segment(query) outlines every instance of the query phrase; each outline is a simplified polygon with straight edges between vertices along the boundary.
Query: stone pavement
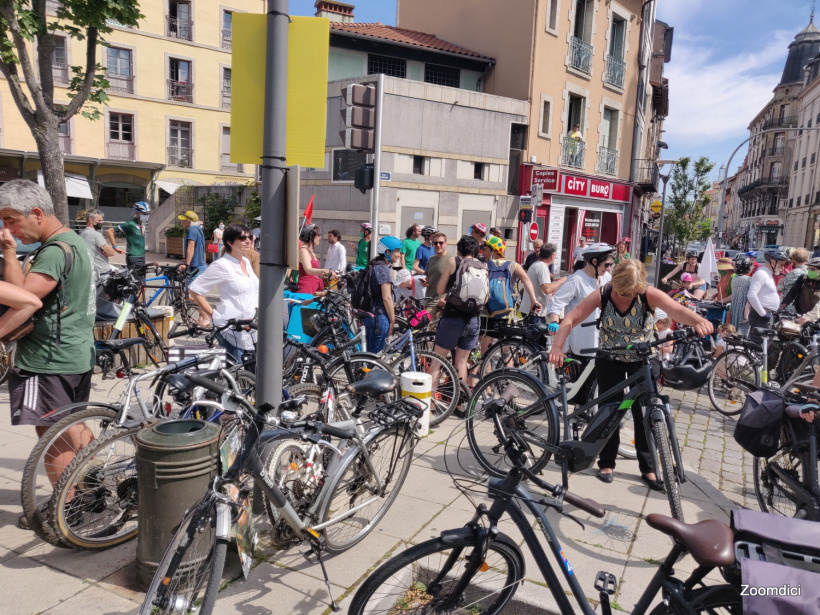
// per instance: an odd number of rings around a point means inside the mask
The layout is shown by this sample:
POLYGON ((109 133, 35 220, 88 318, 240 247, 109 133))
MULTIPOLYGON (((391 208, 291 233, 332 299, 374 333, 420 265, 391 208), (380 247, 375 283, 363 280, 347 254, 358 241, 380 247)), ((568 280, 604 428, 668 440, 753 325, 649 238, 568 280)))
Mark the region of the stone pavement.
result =
MULTIPOLYGON (((25 460, 34 443, 33 427, 12 428, 6 410, 0 412, 0 566, 3 590, 0 594, 0 613, 64 615, 93 613, 122 615, 136 613, 143 596, 134 586, 135 541, 104 552, 79 552, 50 547, 15 525, 20 514, 19 485, 25 460)), ((586 528, 553 513, 548 513, 562 546, 588 598, 597 599, 592 583, 598 570, 610 571, 620 580, 615 606, 630 612, 644 587, 672 545, 670 539, 646 526, 643 517, 652 512, 669 513, 665 495, 649 491, 639 480, 636 461, 621 461, 612 485, 602 485, 590 471, 570 476, 570 490, 602 503, 609 512, 603 521, 579 512, 586 528)), ((462 424, 452 418, 419 443, 407 481, 393 506, 380 525, 363 542, 347 552, 326 559, 336 598, 345 612, 356 589, 380 560, 408 545, 435 537, 443 530, 460 527, 470 519, 474 507, 455 487, 445 468, 445 458, 452 467, 457 460, 458 434, 445 451, 447 436, 462 424)), ((728 521, 728 512, 738 504, 756 508, 751 478, 751 459, 739 451, 732 438, 733 421, 709 411, 706 393, 672 393, 675 418, 690 482, 684 485, 684 512, 689 522, 712 518, 728 521)), ((248 580, 243 582, 234 553, 229 551, 224 590, 220 594, 215 612, 254 615, 294 613, 308 615, 330 613, 320 568, 302 554, 303 548, 296 547, 284 552, 263 551, 248 580)), ((523 548, 527 562, 527 579, 506 612, 518 614, 556 612, 556 606, 531 555, 523 548)), ((93 398, 106 398, 111 382, 94 378, 93 398)), ((506 519, 502 529, 521 544, 520 532, 506 519)), ((676 569, 681 574, 694 568, 693 560, 685 558, 676 569)), ((1 387, 0 408, 8 408, 8 388, 1 387)), ((556 471, 548 470, 545 478, 552 483, 561 480, 556 471)), ((462 460, 469 460, 469 449, 461 449, 462 460)))

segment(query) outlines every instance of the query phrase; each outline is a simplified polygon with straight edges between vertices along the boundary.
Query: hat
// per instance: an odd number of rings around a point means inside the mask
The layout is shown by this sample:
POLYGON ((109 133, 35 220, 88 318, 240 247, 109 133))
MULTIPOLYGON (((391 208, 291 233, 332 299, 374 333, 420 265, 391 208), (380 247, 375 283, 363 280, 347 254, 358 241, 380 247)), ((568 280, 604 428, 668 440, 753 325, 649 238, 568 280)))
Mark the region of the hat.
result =
POLYGON ((727 257, 724 257, 717 260, 717 268, 719 271, 724 270, 734 270, 734 265, 731 259, 727 257))
POLYGON ((487 233, 487 226, 482 223, 477 223, 472 226, 473 229, 478 231, 484 234, 485 236, 487 233))
POLYGON ((631 238, 629 237, 623 237, 621 241, 623 243, 627 244, 631 244, 631 238))
POLYGON ((582 235, 579 239, 579 241, 586 242, 587 240, 586 236, 582 235))
POLYGON ((183 214, 178 216, 179 220, 195 222, 199 222, 199 217, 194 211, 188 210, 183 214))
POLYGON ((495 251, 499 253, 503 258, 506 246, 504 241, 498 237, 491 235, 485 239, 484 244, 488 246, 495 251))

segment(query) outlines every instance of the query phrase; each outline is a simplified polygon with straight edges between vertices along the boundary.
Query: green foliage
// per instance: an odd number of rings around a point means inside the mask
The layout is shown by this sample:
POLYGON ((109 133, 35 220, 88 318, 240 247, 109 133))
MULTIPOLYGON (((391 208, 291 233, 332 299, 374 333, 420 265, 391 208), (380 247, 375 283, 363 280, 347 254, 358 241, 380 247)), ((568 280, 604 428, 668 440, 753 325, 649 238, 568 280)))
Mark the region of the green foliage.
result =
POLYGON ((251 228, 254 228, 257 224, 254 220, 261 215, 261 196, 259 193, 258 185, 254 184, 249 184, 251 191, 250 197, 245 206, 244 214, 245 224, 251 228))
POLYGON ((232 223, 235 219, 234 212, 236 205, 235 201, 229 197, 214 191, 208 191, 206 194, 199 198, 198 203, 203 212, 203 230, 206 240, 209 242, 214 230, 221 220, 227 225, 232 223))
MULTIPOLYGON (((96 66, 94 80, 92 87, 87 99, 92 102, 104 105, 106 105, 110 99, 106 92, 110 84, 105 75, 102 65, 98 63, 96 66)), ((85 78, 85 72, 83 68, 78 66, 71 66, 73 76, 69 86, 68 98, 72 99, 76 96, 80 89, 85 78)), ((103 115, 99 108, 86 106, 79 111, 81 116, 93 121, 100 119, 103 115)))
POLYGON ((178 221, 174 226, 170 227, 165 230, 165 237, 184 237, 184 230, 178 221))
POLYGON ((716 165, 704 156, 693 162, 689 157, 682 157, 671 171, 671 195, 669 199, 670 210, 667 215, 667 229, 676 237, 679 247, 683 249, 691 242, 708 238, 711 233, 707 220, 704 228, 703 216, 711 199, 704 194, 712 186, 708 176, 716 165))

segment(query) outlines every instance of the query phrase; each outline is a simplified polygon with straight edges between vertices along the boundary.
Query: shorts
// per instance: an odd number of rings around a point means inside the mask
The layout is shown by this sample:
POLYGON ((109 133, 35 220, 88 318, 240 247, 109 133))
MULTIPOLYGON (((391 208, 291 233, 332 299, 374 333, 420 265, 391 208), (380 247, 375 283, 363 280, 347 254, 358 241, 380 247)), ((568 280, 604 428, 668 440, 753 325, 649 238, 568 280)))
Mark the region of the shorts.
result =
POLYGON ((38 374, 15 367, 10 375, 9 384, 11 419, 12 425, 50 426, 62 418, 63 414, 53 412, 69 403, 85 402, 89 400, 93 370, 80 374, 61 375, 57 374, 38 374))
POLYGON ((440 319, 437 325, 435 343, 438 346, 447 350, 452 350, 456 348, 463 350, 472 350, 478 346, 479 330, 479 319, 475 316, 471 317, 447 316, 440 319))

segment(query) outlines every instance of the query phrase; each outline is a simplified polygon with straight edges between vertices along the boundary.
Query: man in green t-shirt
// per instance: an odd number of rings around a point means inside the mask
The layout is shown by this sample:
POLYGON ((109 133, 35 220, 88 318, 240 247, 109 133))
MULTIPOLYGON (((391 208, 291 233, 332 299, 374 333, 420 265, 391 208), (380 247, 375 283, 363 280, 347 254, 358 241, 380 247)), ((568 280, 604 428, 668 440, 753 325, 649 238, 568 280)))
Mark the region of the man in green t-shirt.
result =
POLYGON ((355 264, 358 267, 366 267, 370 259, 370 248, 372 232, 372 226, 368 221, 361 224, 360 238, 356 246, 352 242, 348 242, 350 248, 355 249, 357 254, 355 264))
MULTIPOLYGON (((134 204, 133 218, 116 226, 126 236, 126 264, 130 267, 134 265, 141 265, 145 263, 145 228, 149 215, 149 208, 146 202, 138 202, 134 204)), ((107 236, 110 243, 118 253, 123 253, 122 249, 116 247, 114 228, 107 229, 107 236)))
MULTIPOLYGON (((93 331, 96 312, 93 269, 86 243, 55 216, 51 197, 44 189, 29 180, 17 179, 0 186, 0 218, 5 226, 0 232, 0 247, 5 258, 5 281, 30 291, 44 302, 33 330, 18 341, 14 367, 9 379, 11 425, 34 425, 38 436, 62 416, 53 414, 53 410, 71 403, 88 401, 95 356, 93 331), (42 246, 26 266, 26 272, 17 264, 15 237, 25 244, 41 242, 42 246), (69 246, 73 261, 65 283, 58 289, 58 284, 67 267, 67 254, 56 242, 63 242, 69 246)), ((77 426, 68 430, 54 446, 54 471, 48 474, 55 482, 78 450, 90 441, 91 435, 86 429, 77 426)))
POLYGON ((421 244, 419 238, 421 235, 422 226, 414 224, 409 227, 406 232, 406 239, 402 241, 401 253, 404 260, 404 267, 412 272, 414 262, 417 249, 421 244))

